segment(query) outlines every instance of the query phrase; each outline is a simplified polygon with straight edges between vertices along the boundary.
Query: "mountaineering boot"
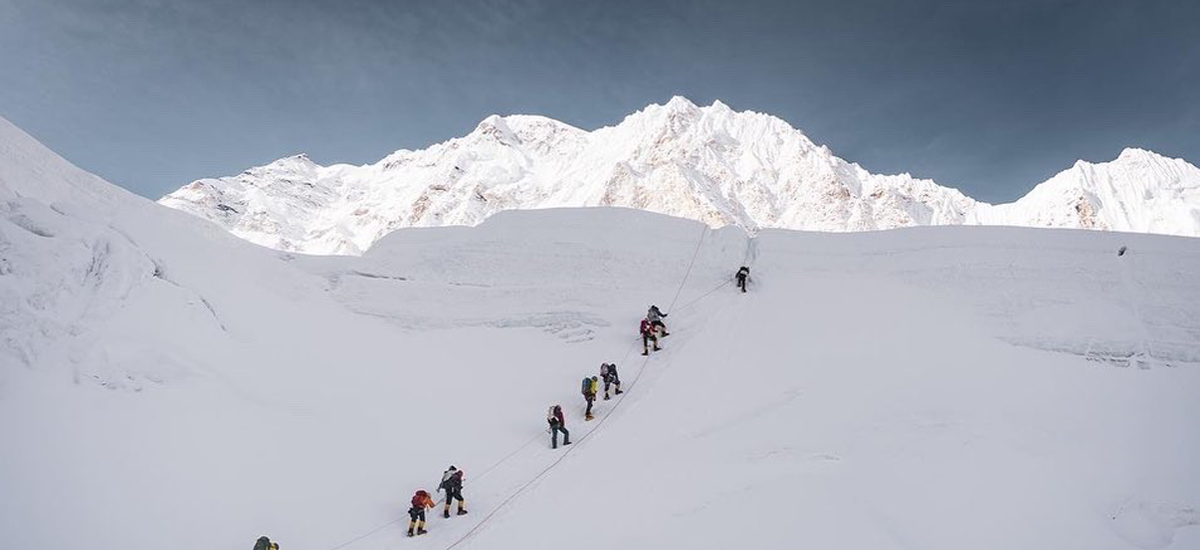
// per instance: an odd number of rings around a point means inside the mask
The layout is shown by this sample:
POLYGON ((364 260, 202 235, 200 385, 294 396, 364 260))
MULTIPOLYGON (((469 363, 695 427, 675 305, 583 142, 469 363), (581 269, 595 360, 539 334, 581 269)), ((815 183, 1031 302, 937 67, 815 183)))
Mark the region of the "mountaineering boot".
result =
POLYGON ((450 516, 450 505, 451 504, 447 503, 444 509, 443 516, 445 518, 449 518, 450 516))
POLYGON ((459 516, 468 514, 468 511, 463 508, 459 508, 457 511, 457 515, 459 515, 459 516))
POLYGON ((644 350, 642 354, 640 355, 644 356, 647 356, 648 354, 648 350, 644 350))
POLYGON ((414 536, 415 522, 410 521, 409 527, 407 531, 407 536, 410 537, 414 536))
POLYGON ((617 395, 624 393, 622 390, 618 389, 616 389, 614 393, 617 395))
POLYGON ((606 400, 610 400, 610 395, 607 393, 606 392, 603 399, 606 400))
POLYGON ((584 417, 586 421, 590 421, 594 419, 594 417, 592 414, 588 414, 584 417))
POLYGON ((655 351, 660 351, 661 349, 662 348, 656 345, 653 349, 655 351))
POLYGON ((421 520, 418 524, 417 535, 423 535, 427 533, 426 529, 425 528, 425 522, 421 520))

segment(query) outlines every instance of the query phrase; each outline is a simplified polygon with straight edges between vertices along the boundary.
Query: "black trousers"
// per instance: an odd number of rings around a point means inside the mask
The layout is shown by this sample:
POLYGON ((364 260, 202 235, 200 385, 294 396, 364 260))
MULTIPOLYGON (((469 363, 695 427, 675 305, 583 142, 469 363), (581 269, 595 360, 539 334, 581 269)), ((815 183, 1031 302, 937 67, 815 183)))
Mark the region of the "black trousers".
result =
POLYGON ((419 521, 423 522, 426 521, 425 512, 425 507, 414 507, 409 510, 410 517, 412 521, 419 521))
POLYGON ((738 276, 737 279, 737 283, 740 289, 744 292, 746 291, 746 278, 742 276, 738 276))
POLYGON ((456 499, 461 503, 464 499, 461 492, 461 487, 454 488, 446 488, 446 496, 445 503, 448 508, 452 501, 456 499))
POLYGON ((563 440, 564 444, 569 444, 569 431, 564 427, 556 423, 550 424, 552 436, 552 448, 556 448, 558 445, 558 434, 560 431, 563 435, 563 440))
POLYGON ((651 333, 645 333, 641 336, 643 337, 643 342, 644 350, 648 350, 649 346, 649 342, 653 341, 656 348, 657 346, 657 337, 651 333))
POLYGON ((586 415, 592 415, 592 409, 595 399, 595 395, 593 394, 591 395, 585 395, 585 399, 587 403, 586 410, 586 415))
POLYGON ((618 390, 621 383, 617 375, 613 374, 609 374, 604 376, 604 389, 606 396, 609 392, 611 385, 615 385, 618 390))

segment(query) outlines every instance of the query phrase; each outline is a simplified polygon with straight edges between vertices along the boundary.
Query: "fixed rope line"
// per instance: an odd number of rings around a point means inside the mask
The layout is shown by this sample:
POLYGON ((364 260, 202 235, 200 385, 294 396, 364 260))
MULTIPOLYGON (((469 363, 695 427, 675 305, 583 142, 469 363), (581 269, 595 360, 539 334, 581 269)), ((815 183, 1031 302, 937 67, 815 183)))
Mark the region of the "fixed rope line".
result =
POLYGON ((706 234, 709 229, 707 225, 702 225, 702 229, 700 237, 697 242, 696 246, 681 283, 668 309, 668 313, 673 310, 673 308, 691 272, 706 234))
MULTIPOLYGON (((451 550, 472 536, 479 528, 523 491, 560 463, 575 447, 565 449, 559 458, 503 501, 462 537, 448 547, 447 550, 451 550)), ((684 275, 668 310, 672 311, 690 275, 708 229, 705 224, 684 275)), ((481 479, 543 436, 540 432, 519 446, 474 478, 481 479)), ((340 550, 368 537, 390 526, 402 521, 404 517, 399 517, 378 526, 328 550, 340 550)), ((600 418, 595 427, 577 440, 576 446, 585 440, 602 425, 625 399, 621 398, 606 415, 600 418)), ((725 281, 713 289, 683 305, 681 309, 687 308, 731 282, 725 281)), ((649 360, 648 355, 640 367, 638 372, 627 388, 632 389, 640 379, 649 360)), ((631 343, 621 360, 622 364, 637 346, 636 337, 631 343)), ((444 501, 444 496, 435 502, 435 507, 444 501)))
POLYGON ((390 521, 356 537, 330 549, 331 550, 339 550, 368 537, 383 529, 399 522, 403 519, 401 517, 390 521))
MULTIPOLYGON (((404 518, 401 516, 378 526, 355 537, 329 549, 330 550, 340 550, 368 537, 392 525, 402 522, 404 518)), ((483 471, 483 472, 473 478, 477 480, 481 479, 517 454, 538 439, 543 435, 539 433, 531 438, 483 471)), ((445 497, 440 497, 434 504, 435 507, 444 502, 445 497)))
MULTIPOLYGON (((621 397, 605 415, 599 418, 595 427, 582 435, 575 444, 565 449, 556 460, 543 469, 531 479, 522 485, 489 512, 484 518, 461 537, 445 549, 452 550, 470 538, 494 516, 528 488, 547 474, 560 463, 594 433, 598 431, 606 420, 611 416, 624 401, 626 397, 621 397)), ((636 385, 645 371, 649 360, 649 355, 643 361, 637 374, 628 386, 631 390, 636 385)))
MULTIPOLYGON (((528 488, 550 472, 594 433, 598 431, 606 420, 622 405, 626 397, 621 397, 613 406, 608 413, 600 418, 594 428, 583 434, 574 445, 565 449, 556 459, 527 482, 519 487, 511 494, 496 506, 464 535, 448 546, 445 550, 452 550, 470 538, 494 516, 528 488)), ((687 281, 708 228, 704 226, 695 250, 669 309, 673 307, 687 281)), ((645 372, 650 356, 646 356, 641 365, 637 374, 628 386, 632 390, 645 372)), ((636 345, 636 339, 625 355, 629 354, 636 345)), ((716 289, 704 295, 711 294, 716 289)))
POLYGON ((710 290, 685 304, 676 309, 679 310, 683 310, 693 305, 729 284, 731 284, 732 280, 726 280, 710 290))

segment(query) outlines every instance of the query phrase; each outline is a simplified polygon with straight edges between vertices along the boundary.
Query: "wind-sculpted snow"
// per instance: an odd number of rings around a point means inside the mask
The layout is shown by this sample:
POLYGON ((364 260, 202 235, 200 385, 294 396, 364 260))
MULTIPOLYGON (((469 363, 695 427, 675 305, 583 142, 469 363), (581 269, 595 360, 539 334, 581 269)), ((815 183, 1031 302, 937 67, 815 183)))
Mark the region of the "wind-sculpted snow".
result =
POLYGON ((622 207, 499 212, 476 227, 409 228, 391 233, 360 257, 300 255, 249 245, 211 224, 130 195, 76 169, 6 123, 0 127, 0 433, 0 548, 239 548, 266 534, 291 549, 493 548, 992 548, 1187 549, 1199 547, 1200 419, 1200 241, 1179 237, 987 227, 938 227, 846 235, 763 229, 756 235, 622 207), (465 470, 469 516, 431 519, 428 536, 405 538, 408 499, 419 487, 431 491, 449 463, 465 470), (604 361, 618 363, 626 393, 596 405, 597 420, 583 422, 579 383, 604 361), (634 332, 651 303, 668 311, 664 349, 643 359, 634 332), (543 414, 552 402, 564 405, 573 446, 549 450, 543 414), (730 277, 744 263, 753 268, 749 294, 735 292, 730 277))
POLYGON ((907 175, 877 175, 837 157, 782 120, 760 113, 734 111, 720 102, 701 108, 678 96, 665 105, 652 105, 616 125, 589 132, 540 116, 487 117, 471 134, 417 151, 402 150, 368 166, 319 166, 303 155, 282 159, 232 177, 198 180, 162 198, 160 203, 203 217, 252 242, 282 250, 318 254, 359 255, 385 235, 402 227, 473 226, 500 211, 560 207, 623 206, 697 220, 715 227, 735 225, 752 232, 765 227, 833 232, 862 231, 913 226, 974 224, 1098 229, 1200 236, 1200 170, 1185 162, 1130 148, 1113 162, 1100 164, 1081 162, 1037 187, 1017 203, 993 206, 974 200, 953 189, 907 175))

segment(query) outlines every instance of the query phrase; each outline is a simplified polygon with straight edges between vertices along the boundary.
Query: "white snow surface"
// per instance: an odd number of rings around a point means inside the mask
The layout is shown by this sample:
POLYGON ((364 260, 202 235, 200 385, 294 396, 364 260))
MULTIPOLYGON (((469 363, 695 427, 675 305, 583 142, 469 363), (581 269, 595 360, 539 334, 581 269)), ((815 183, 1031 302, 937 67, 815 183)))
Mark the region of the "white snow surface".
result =
POLYGON ((763 230, 756 235, 628 208, 555 209, 499 213, 477 227, 415 228, 393 232, 361 257, 296 255, 253 246, 208 223, 136 197, 82 172, 0 119, 0 447, 0 548, 248 548, 264 533, 287 549, 558 548, 1114 549, 1191 549, 1200 547, 1200 240, 1150 235, 992 227, 930 227, 848 234, 763 230), (408 500, 418 487, 432 491, 450 463, 465 470, 468 516, 430 519, 430 535, 404 538, 408 500), (617 362, 628 393, 596 404, 597 420, 584 423, 578 383, 604 361, 617 362), (669 312, 664 349, 644 359, 636 352, 636 323, 652 302, 669 312), (549 403, 564 404, 574 445, 551 451, 543 417, 549 403), (742 263, 753 269, 749 294, 735 292, 729 278, 742 263))
POLYGON ((907 175, 877 175, 839 158, 779 118, 752 112, 736 112, 720 102, 701 108, 680 96, 663 105, 651 105, 615 126, 588 132, 545 117, 520 115, 487 117, 471 134, 417 151, 400 150, 369 166, 319 165, 303 155, 285 158, 231 177, 197 180, 162 198, 160 203, 203 217, 250 241, 276 249, 314 254, 359 255, 387 233, 403 227, 475 226, 498 211, 563 207, 621 206, 698 220, 714 227, 736 225, 752 232, 765 228, 842 232, 917 226, 975 224, 1099 229, 1200 236, 1200 170, 1184 161, 1130 148, 1113 161, 1096 165, 1082 161, 1046 182, 1015 203, 995 206, 976 201, 953 189, 907 175))

